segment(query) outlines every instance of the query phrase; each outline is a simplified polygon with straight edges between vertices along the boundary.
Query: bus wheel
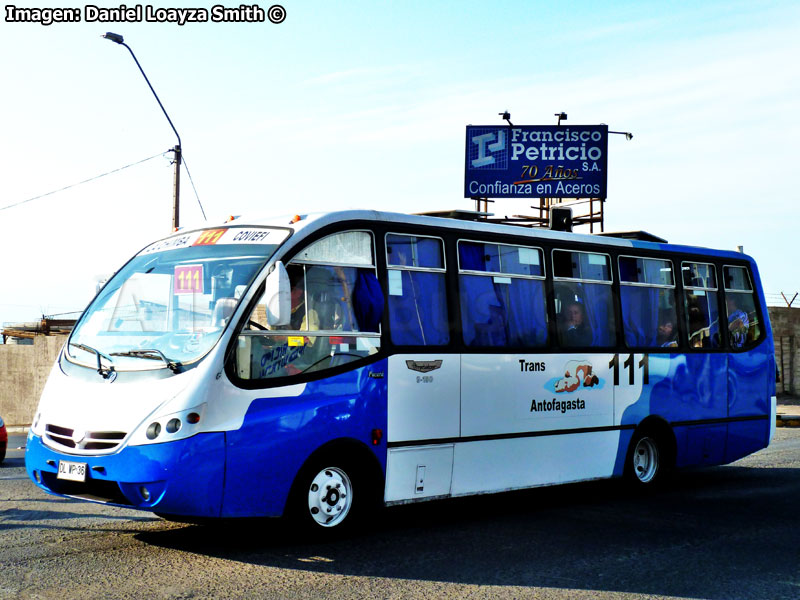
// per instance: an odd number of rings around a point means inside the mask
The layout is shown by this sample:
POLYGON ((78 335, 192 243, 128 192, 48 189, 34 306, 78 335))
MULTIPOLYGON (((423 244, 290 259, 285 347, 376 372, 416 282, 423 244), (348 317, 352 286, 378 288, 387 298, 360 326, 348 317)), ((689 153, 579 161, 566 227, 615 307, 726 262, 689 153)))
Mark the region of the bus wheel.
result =
POLYGON ((305 513, 311 524, 330 529, 340 527, 347 521, 353 521, 353 514, 353 472, 341 467, 316 467, 309 470, 310 478, 306 476, 306 482, 303 488, 305 492, 305 513))
POLYGON ((646 432, 635 434, 631 444, 626 469, 630 480, 641 485, 653 485, 662 479, 664 457, 662 448, 657 438, 646 432))

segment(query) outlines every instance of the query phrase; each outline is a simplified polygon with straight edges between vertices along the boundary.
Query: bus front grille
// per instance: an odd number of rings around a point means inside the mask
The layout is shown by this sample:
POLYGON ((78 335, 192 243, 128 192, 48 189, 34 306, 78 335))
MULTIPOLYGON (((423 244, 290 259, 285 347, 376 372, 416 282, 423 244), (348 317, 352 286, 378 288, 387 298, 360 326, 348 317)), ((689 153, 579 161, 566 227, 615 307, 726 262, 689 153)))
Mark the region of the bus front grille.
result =
POLYGON ((70 428, 49 424, 45 427, 45 438, 53 445, 78 451, 83 450, 93 451, 112 450, 118 446, 127 435, 125 432, 102 432, 80 431, 76 434, 76 430, 70 428))

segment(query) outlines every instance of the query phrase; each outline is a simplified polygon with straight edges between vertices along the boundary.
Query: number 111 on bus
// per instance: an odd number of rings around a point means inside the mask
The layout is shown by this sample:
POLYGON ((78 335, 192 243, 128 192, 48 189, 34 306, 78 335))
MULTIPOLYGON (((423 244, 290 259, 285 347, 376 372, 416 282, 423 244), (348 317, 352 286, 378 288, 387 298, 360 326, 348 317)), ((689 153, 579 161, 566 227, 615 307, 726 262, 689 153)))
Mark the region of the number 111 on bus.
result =
MULTIPOLYGON (((622 367, 628 370, 628 385, 635 385, 635 354, 629 354, 627 358, 622 363, 622 367)), ((638 362, 638 369, 642 369, 642 385, 649 385, 649 354, 644 354, 638 362)), ((613 368, 613 386, 620 386, 620 355, 616 353, 609 363, 609 368, 613 368)))
POLYGON ((178 294, 203 293, 203 265, 187 265, 183 266, 176 266, 174 273, 174 282, 173 293, 178 294))

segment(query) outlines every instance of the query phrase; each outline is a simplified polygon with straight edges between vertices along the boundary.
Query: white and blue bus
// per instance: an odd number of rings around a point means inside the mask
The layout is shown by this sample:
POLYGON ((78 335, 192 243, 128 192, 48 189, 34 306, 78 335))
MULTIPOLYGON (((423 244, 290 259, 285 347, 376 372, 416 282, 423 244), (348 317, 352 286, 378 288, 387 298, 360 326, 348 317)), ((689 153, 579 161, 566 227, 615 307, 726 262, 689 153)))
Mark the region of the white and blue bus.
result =
POLYGON ((33 482, 49 493, 153 511, 172 519, 293 515, 319 532, 341 530, 371 507, 621 476, 640 486, 652 486, 673 468, 729 463, 767 446, 773 437, 776 405, 773 341, 756 264, 742 253, 442 218, 367 211, 351 211, 273 220, 238 222, 176 234, 143 248, 108 281, 76 324, 47 381, 27 442, 26 467, 33 482))

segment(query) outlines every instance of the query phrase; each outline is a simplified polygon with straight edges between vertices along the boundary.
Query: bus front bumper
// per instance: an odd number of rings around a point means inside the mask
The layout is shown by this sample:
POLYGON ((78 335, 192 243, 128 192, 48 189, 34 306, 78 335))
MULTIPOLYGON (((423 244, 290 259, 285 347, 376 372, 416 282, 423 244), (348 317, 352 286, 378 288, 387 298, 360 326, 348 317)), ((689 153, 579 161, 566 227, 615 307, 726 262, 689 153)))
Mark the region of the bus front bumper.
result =
POLYGON ((88 456, 59 452, 45 445, 40 437, 30 433, 28 437, 25 460, 27 473, 37 486, 52 494, 127 507, 153 511, 163 514, 198 517, 219 517, 221 512, 224 481, 225 449, 224 432, 198 434, 188 438, 166 443, 125 447, 114 454, 97 456, 88 456), (84 482, 58 478, 59 465, 62 461, 76 465, 84 464, 86 468, 76 467, 84 472, 84 482))

